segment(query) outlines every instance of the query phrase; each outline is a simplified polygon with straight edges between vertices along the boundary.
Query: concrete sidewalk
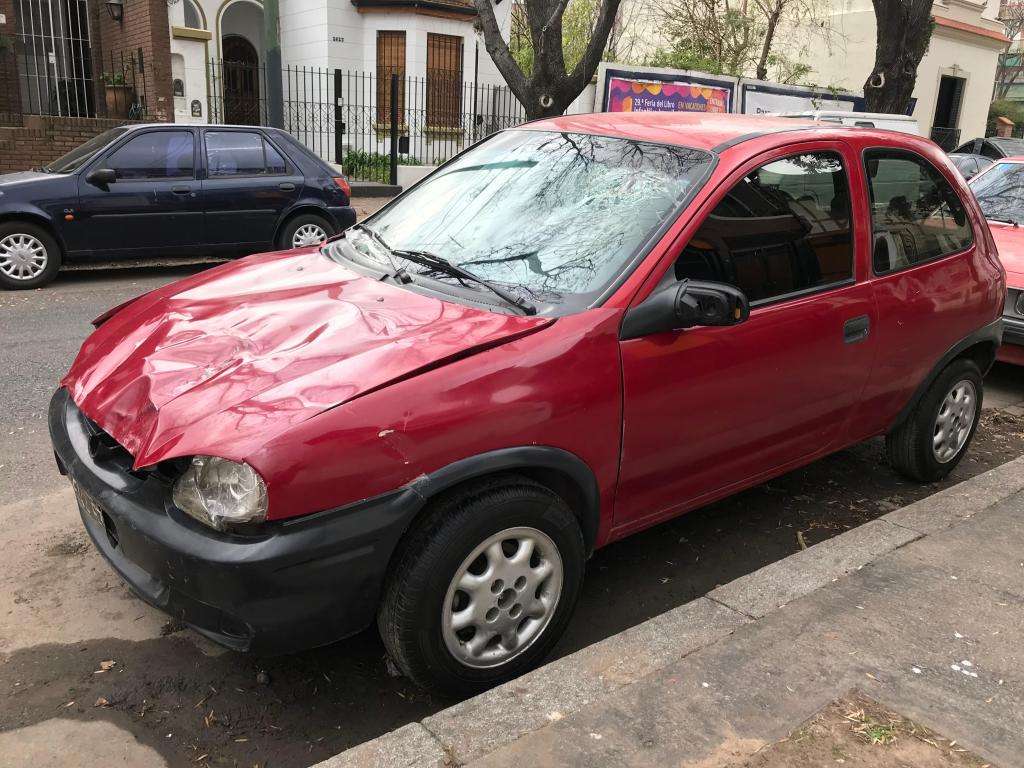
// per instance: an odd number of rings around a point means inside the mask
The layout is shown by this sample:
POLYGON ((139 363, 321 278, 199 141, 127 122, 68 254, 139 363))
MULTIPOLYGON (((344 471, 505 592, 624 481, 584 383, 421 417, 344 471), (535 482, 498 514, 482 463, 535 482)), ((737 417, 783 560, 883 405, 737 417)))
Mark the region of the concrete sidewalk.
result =
POLYGON ((727 766, 784 737, 832 701, 855 690, 961 744, 1003 768, 1024 764, 1024 457, 727 584, 697 600, 555 662, 517 680, 334 757, 320 766, 577 766, 727 766))

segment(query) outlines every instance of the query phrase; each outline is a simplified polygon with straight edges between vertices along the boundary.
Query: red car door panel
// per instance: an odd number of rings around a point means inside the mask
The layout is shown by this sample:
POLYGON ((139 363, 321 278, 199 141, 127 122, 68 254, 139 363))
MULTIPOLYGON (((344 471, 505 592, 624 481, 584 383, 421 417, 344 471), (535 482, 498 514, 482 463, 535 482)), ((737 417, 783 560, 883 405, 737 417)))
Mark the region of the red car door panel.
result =
POLYGON ((814 158, 842 159, 842 170, 854 190, 861 181, 844 146, 834 143, 814 143, 775 151, 749 163, 722 184, 712 212, 691 237, 676 264, 676 277, 734 282, 753 299, 749 320, 733 327, 698 327, 621 341, 624 397, 623 449, 614 526, 632 530, 697 505, 725 489, 735 489, 777 469, 825 453, 845 441, 848 421, 857 407, 873 363, 875 310, 871 284, 854 280, 854 247, 866 258, 862 228, 851 221, 849 187, 833 194, 818 174, 802 179, 773 172, 790 157, 814 175, 814 158), (782 290, 796 273, 811 269, 821 286, 774 298, 751 295, 751 289, 782 290), (718 263, 718 253, 728 253, 729 264, 718 263))

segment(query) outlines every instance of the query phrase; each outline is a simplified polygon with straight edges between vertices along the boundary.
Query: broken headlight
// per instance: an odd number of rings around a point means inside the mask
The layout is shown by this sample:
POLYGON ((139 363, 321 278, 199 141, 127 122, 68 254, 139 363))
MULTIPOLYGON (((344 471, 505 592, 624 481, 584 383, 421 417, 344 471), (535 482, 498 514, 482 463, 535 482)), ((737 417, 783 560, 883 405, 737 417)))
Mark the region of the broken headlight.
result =
POLYGON ((248 465, 217 457, 199 455, 192 458, 189 467, 174 484, 172 496, 175 505, 190 516, 217 530, 222 531, 232 524, 257 523, 265 520, 268 506, 266 486, 259 474, 248 465))

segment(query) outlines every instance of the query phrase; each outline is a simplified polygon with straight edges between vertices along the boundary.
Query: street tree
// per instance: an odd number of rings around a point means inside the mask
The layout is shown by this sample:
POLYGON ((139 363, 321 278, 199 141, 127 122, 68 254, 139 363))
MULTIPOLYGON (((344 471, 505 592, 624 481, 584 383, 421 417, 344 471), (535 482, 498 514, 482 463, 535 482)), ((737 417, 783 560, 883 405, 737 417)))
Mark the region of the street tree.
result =
POLYGON ((1024 81, 1024 62, 1018 38, 1024 30, 1024 3, 1019 0, 1003 1, 1000 7, 999 20, 1003 24, 1005 34, 1009 41, 1004 52, 1000 54, 996 71, 994 95, 994 101, 1005 100, 1013 86, 1024 81))
POLYGON ((737 76, 746 76, 752 73, 759 79, 768 79, 770 75, 779 82, 794 82, 807 74, 811 67, 799 62, 791 34, 787 36, 787 50, 783 52, 776 49, 776 43, 783 30, 793 33, 799 30, 813 30, 814 35, 829 38, 831 30, 828 0, 661 0, 659 8, 661 27, 670 44, 656 53, 649 63, 737 76))
POLYGON ((592 79, 603 56, 615 23, 621 0, 525 0, 513 9, 513 24, 520 24, 521 43, 515 55, 501 33, 491 0, 474 0, 487 51, 512 92, 523 105, 529 119, 561 115, 592 79), (574 45, 566 51, 566 25, 569 21, 569 39, 574 45), (583 7, 567 13, 569 7, 578 3, 583 7))
POLYGON ((876 19, 876 43, 875 64, 864 85, 866 111, 884 113, 904 113, 910 104, 920 62, 928 48, 934 27, 934 21, 931 14, 932 0, 872 0, 876 19))

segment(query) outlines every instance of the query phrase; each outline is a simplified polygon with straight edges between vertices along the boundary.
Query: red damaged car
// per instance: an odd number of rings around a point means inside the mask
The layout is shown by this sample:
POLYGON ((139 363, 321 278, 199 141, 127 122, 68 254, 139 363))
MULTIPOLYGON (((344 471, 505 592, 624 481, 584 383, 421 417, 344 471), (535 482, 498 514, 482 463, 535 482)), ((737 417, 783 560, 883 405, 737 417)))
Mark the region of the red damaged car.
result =
POLYGON ((1003 316, 1004 326, 1003 344, 997 352, 997 359, 1017 365, 1024 365, 1024 228, 1024 166, 1024 157, 1010 157, 998 161, 973 179, 970 185, 984 214, 988 219, 993 237, 997 245, 1000 259, 1007 273, 1007 293, 1003 316))
POLYGON ((876 435, 885 435, 892 465, 921 482, 942 478, 961 460, 978 423, 984 374, 1000 342, 1006 280, 984 217, 957 171, 930 141, 887 131, 738 116, 655 114, 595 114, 540 121, 494 135, 449 162, 372 217, 323 246, 249 257, 165 286, 104 314, 51 401, 50 428, 58 463, 74 484, 85 526, 99 551, 142 598, 230 648, 270 654, 330 643, 376 623, 391 658, 417 684, 463 695, 512 677, 539 663, 565 628, 579 594, 586 559, 596 548, 876 435))

